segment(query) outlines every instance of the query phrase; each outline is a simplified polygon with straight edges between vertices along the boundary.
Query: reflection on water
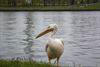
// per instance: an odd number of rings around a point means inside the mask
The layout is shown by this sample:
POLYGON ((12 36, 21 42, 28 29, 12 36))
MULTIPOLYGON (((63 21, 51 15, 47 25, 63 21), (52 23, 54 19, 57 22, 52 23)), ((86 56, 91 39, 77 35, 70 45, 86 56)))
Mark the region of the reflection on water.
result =
POLYGON ((65 49, 63 54, 60 60, 60 64, 65 65, 70 65, 74 63, 77 64, 81 64, 87 67, 88 66, 99 66, 100 60, 100 30, 100 22, 99 24, 100 18, 100 12, 0 12, 0 58, 7 59, 18 57, 22 57, 32 59, 34 60, 48 62, 47 56, 45 52, 45 43, 47 39, 47 35, 43 37, 38 39, 34 39, 35 36, 40 32, 46 28, 50 23, 54 23, 58 24, 59 28, 58 32, 56 33, 55 37, 59 38, 63 38, 65 45, 65 49))

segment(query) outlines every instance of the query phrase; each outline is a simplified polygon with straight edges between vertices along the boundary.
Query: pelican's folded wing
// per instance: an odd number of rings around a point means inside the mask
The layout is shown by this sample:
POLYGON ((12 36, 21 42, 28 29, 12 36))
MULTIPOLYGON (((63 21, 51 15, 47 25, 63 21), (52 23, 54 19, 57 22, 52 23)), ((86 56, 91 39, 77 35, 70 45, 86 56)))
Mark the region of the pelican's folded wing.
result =
POLYGON ((46 44, 45 50, 47 53, 48 44, 46 44))

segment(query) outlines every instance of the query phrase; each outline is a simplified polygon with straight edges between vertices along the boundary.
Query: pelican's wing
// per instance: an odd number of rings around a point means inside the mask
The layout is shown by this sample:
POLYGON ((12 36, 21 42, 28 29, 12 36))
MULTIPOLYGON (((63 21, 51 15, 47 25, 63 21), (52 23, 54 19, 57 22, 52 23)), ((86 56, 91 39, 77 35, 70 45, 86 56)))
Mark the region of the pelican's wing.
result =
POLYGON ((47 53, 48 44, 46 44, 45 50, 47 53))
POLYGON ((62 38, 60 39, 64 47, 64 43, 62 38))
POLYGON ((64 43, 61 39, 61 41, 64 47, 64 43))

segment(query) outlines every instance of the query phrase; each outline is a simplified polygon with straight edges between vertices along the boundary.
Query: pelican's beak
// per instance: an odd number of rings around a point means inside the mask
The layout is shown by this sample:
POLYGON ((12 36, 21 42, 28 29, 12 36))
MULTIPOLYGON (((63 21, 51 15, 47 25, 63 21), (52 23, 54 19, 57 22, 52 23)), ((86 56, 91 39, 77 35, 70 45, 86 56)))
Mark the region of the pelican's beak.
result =
POLYGON ((36 39, 44 35, 45 34, 50 32, 54 30, 53 28, 49 28, 51 29, 47 29, 36 36, 36 39))

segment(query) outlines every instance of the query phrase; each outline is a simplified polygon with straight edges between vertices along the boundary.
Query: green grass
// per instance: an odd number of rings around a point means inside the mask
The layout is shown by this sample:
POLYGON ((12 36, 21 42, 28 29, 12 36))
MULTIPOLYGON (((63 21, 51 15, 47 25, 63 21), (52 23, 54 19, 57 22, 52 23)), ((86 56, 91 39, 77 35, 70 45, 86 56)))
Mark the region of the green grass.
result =
MULTIPOLYGON (((44 62, 39 62, 28 60, 15 60, 11 59, 13 60, 0 60, 0 67, 58 67, 56 65, 52 65, 44 62)), ((60 67, 84 67, 80 65, 82 64, 75 64, 74 62, 72 66, 70 66, 65 64, 64 66, 60 65, 60 67)), ((96 67, 98 67, 97 65, 96 67)), ((88 67, 88 66, 87 65, 87 67, 88 67)), ((90 67, 90 66, 89 65, 89 67, 90 67)))
POLYGON ((100 4, 92 4, 85 6, 86 5, 82 6, 78 5, 66 6, 32 6, 28 7, 30 6, 18 7, 0 7, 0 10, 4 10, 5 12, 5 10, 9 11, 13 10, 11 11, 16 11, 14 10, 19 11, 24 11, 22 10, 28 11, 32 11, 37 10, 35 11, 41 10, 45 10, 43 11, 50 10, 73 10, 71 11, 78 10, 100 10, 100 4))
POLYGON ((51 65, 46 63, 40 62, 27 61, 23 61, 13 60, 0 60, 0 67, 55 67, 51 65))

